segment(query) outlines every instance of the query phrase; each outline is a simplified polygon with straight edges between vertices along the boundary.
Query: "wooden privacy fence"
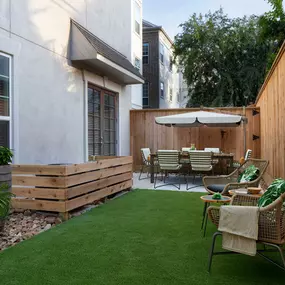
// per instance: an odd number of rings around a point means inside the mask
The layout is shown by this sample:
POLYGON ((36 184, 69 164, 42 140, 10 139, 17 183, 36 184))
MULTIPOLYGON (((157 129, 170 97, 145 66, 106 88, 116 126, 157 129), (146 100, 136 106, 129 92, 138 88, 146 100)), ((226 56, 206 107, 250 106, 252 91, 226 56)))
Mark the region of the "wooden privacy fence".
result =
MULTIPOLYGON (((140 149, 145 147, 149 147, 153 153, 160 149, 180 149, 183 147, 190 147, 193 142, 198 150, 207 147, 212 147, 219 148, 226 153, 234 153, 236 160, 244 155, 244 136, 242 127, 225 127, 221 128, 203 127, 184 128, 172 127, 168 127, 161 125, 155 124, 155 117, 171 115, 189 112, 199 111, 202 109, 193 108, 187 109, 131 110, 130 113, 130 152, 133 157, 134 167, 136 170, 142 163, 140 149)), ((214 111, 235 114, 245 115, 248 120, 246 127, 246 147, 253 150, 253 157, 260 158, 260 119, 259 108, 251 107, 246 108, 218 108, 214 111)))
POLYGON ((15 208, 47 211, 63 213, 66 219, 68 216, 68 212, 77 208, 101 199, 110 195, 132 187, 132 157, 116 157, 118 158, 104 159, 83 164, 65 165, 13 165, 12 180, 12 191, 16 196, 12 201, 12 206, 15 208))

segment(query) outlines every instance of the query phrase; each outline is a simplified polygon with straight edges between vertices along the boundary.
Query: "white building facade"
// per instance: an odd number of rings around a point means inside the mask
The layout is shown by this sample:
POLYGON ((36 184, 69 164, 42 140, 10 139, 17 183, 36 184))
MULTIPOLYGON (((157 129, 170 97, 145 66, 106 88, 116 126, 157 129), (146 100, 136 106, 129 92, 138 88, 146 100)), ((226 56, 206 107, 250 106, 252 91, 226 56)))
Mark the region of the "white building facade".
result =
POLYGON ((14 150, 14 163, 78 163, 86 161, 92 155, 128 155, 130 149, 129 120, 129 110, 133 108, 142 108, 142 85, 144 81, 141 75, 142 33, 142 0, 136 0, 16 0, 0 0, 0 144, 8 146, 14 150))

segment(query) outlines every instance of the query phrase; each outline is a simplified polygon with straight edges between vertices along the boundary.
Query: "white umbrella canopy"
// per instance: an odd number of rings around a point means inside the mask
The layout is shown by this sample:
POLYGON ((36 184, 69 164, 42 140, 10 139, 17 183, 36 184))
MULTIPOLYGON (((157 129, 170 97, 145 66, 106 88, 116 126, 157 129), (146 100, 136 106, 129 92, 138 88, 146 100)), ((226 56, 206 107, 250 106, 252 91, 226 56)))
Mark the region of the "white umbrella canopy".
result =
POLYGON ((211 127, 235 127, 239 126, 243 118, 243 117, 239 115, 235 115, 219 113, 213 112, 199 111, 197 112, 193 112, 174 115, 159 117, 155 118, 156 123, 162 125, 178 127, 199 127, 205 125, 211 127))

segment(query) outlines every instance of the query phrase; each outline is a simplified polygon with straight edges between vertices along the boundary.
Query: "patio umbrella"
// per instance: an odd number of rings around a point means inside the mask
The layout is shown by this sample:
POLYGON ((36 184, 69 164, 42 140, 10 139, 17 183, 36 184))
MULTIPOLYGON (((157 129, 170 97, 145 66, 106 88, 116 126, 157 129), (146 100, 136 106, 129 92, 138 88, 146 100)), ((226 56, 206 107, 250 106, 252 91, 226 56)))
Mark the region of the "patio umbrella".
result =
POLYGON ((243 119, 243 117, 239 115, 235 115, 219 113, 213 112, 199 111, 197 112, 183 113, 181 114, 158 117, 155 118, 156 123, 162 125, 178 127, 198 127, 202 126, 217 127, 234 127, 239 126, 243 119))
POLYGON ((243 122, 244 130, 244 151, 246 151, 246 127, 245 129, 246 118, 240 115, 227 114, 214 112, 200 111, 195 112, 185 113, 174 115, 164 116, 155 118, 156 123, 161 125, 177 127, 199 127, 203 126, 214 127, 236 127, 240 126, 241 122, 243 122))

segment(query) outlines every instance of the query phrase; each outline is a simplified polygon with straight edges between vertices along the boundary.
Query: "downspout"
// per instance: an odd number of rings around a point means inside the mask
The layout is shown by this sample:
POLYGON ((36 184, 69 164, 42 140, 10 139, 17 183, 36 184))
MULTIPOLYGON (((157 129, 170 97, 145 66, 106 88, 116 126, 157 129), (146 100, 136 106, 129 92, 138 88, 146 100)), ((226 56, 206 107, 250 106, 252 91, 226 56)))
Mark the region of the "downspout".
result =
POLYGON ((86 83, 85 74, 83 69, 81 69, 81 72, 83 84, 83 98, 84 102, 83 107, 83 119, 84 117, 83 124, 83 128, 84 132, 83 137, 84 137, 83 142, 84 143, 83 150, 84 150, 83 159, 84 162, 88 161, 87 150, 86 146, 87 144, 87 136, 86 129, 87 125, 86 118, 86 107, 87 109, 86 100, 86 83))

